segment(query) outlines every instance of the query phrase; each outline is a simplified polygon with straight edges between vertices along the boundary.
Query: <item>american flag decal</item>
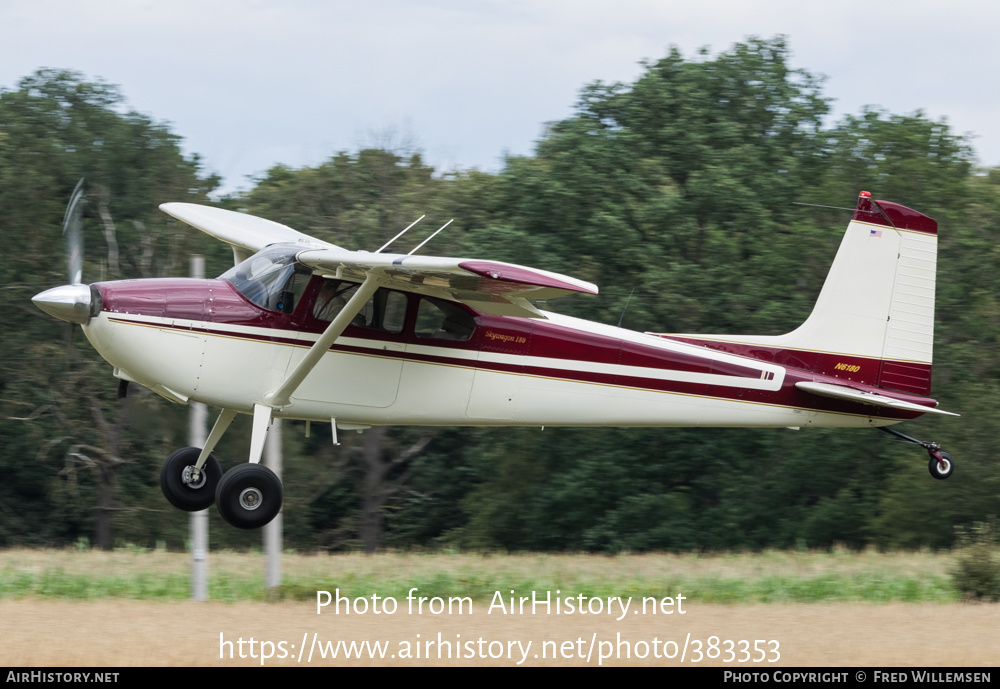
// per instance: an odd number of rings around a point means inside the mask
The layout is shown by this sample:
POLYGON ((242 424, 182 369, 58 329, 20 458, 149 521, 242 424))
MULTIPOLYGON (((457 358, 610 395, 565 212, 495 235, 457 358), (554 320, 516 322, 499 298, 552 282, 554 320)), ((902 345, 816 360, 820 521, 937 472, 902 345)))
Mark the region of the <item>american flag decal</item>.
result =
POLYGON ((869 236, 872 237, 878 238, 882 236, 882 231, 880 230, 872 229, 869 236))

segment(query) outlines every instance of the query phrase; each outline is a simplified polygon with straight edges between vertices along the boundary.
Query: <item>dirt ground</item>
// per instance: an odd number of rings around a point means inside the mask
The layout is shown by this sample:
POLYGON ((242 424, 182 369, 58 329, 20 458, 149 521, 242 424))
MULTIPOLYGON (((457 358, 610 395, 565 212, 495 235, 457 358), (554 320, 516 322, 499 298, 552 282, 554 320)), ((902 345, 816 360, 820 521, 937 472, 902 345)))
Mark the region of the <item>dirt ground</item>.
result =
POLYGON ((586 665, 720 666, 751 671, 784 666, 937 666, 994 667, 1000 658, 1000 606, 964 604, 884 604, 703 605, 687 601, 684 615, 629 611, 619 622, 616 614, 529 614, 519 615, 487 614, 488 604, 476 604, 471 614, 407 614, 404 599, 395 614, 316 612, 315 602, 247 603, 159 603, 135 601, 64 602, 39 600, 0 601, 0 618, 4 628, 0 666, 225 666, 258 665, 274 666, 393 665, 491 665, 495 666, 586 665), (340 645, 337 660, 329 656, 338 641, 357 642, 385 642, 383 658, 368 658, 371 646, 361 648, 364 658, 347 660, 340 645))

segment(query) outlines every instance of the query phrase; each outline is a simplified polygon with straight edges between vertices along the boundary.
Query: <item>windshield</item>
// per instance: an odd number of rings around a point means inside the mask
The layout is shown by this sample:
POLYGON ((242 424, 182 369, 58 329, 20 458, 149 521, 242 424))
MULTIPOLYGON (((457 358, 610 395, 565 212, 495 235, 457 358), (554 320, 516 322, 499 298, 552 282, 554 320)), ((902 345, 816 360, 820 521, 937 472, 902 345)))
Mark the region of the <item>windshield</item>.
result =
POLYGON ((311 275, 311 271, 295 262, 295 258, 298 248, 279 245, 267 248, 228 270, 220 277, 230 282, 248 299, 259 306, 271 310, 291 314, 311 275))

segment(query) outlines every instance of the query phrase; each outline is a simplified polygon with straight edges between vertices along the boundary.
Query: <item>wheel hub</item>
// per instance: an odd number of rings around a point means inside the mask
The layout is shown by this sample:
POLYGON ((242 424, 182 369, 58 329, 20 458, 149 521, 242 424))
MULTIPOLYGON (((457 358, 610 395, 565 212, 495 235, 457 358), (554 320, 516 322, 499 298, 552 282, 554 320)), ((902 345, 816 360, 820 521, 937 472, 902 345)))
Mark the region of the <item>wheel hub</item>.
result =
POLYGON ((249 511, 257 509, 263 503, 263 496, 259 489, 251 487, 243 490, 239 496, 239 503, 241 507, 249 511))
POLYGON ((199 470, 193 465, 189 465, 184 468, 182 472, 182 480, 187 487, 194 489, 200 489, 207 483, 207 476, 205 472, 199 470))

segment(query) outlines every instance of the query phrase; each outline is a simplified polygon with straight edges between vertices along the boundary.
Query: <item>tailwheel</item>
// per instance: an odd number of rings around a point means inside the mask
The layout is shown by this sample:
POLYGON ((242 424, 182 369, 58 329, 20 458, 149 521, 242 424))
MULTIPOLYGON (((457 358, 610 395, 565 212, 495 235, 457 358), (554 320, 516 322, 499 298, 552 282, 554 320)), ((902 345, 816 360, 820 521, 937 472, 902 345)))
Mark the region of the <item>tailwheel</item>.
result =
POLYGON ((928 468, 932 477, 939 480, 943 480, 949 478, 953 472, 954 468, 954 464, 950 455, 943 452, 936 451, 930 453, 930 458, 928 468))
POLYGON ((282 504, 282 488, 280 480, 269 468, 258 464, 247 463, 238 465, 225 473, 219 482, 216 492, 216 502, 219 513, 227 523, 235 527, 243 529, 253 529, 262 527, 271 521, 280 511, 282 504))
POLYGON ((201 470, 196 470, 196 463, 202 449, 195 447, 189 447, 176 450, 166 460, 162 466, 160 479, 162 492, 168 501, 177 508, 187 511, 198 511, 209 508, 215 501, 217 487, 223 475, 220 463, 210 454, 201 470))
POLYGON ((887 427, 879 427, 878 430, 888 433, 898 438, 902 441, 919 445, 927 451, 929 456, 929 462, 928 466, 931 476, 936 479, 941 480, 949 478, 952 474, 954 470, 954 462, 949 454, 941 451, 941 447, 938 443, 921 441, 906 435, 887 427))

